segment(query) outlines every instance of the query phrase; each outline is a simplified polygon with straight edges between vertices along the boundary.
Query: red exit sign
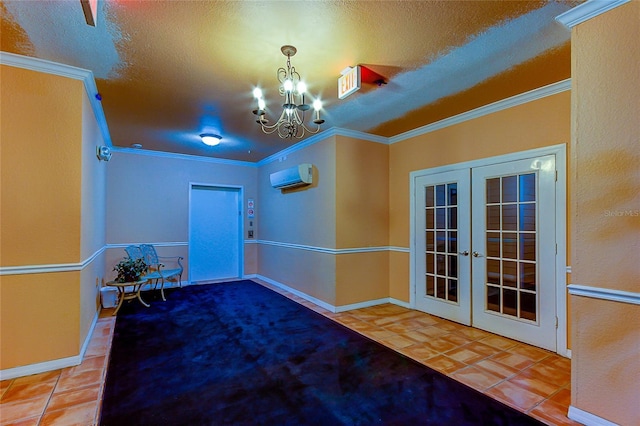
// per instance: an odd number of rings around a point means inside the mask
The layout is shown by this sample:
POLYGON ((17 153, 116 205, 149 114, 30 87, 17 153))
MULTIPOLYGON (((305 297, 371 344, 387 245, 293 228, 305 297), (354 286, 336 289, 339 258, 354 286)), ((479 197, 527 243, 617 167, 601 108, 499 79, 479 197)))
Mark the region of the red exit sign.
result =
POLYGON ((356 66, 352 68, 350 67, 343 71, 341 76, 338 81, 338 98, 343 99, 361 88, 361 77, 360 66, 356 66))

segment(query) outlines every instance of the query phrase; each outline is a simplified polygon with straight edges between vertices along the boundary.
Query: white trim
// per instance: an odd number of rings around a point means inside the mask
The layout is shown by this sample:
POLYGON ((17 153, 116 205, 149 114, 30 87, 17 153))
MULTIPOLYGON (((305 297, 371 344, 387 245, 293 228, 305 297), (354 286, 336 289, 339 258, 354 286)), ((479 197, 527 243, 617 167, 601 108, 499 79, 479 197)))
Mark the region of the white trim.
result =
POLYGON ((334 306, 314 297, 279 282, 266 277, 256 273, 255 278, 266 282, 291 293, 306 300, 334 313, 336 313, 336 309, 334 306))
POLYGON ((255 278, 266 282, 306 300, 333 313, 337 313, 379 305, 387 303, 391 303, 408 308, 407 303, 393 298, 383 298, 346 305, 335 306, 302 292, 287 285, 258 274, 245 275, 246 278, 255 278))
POLYGON ((106 245, 95 252, 85 260, 79 263, 54 264, 38 265, 11 266, 5 267, 0 267, 0 276, 7 275, 13 275, 34 274, 43 273, 66 272, 80 271, 87 267, 93 260, 105 251, 106 245))
POLYGON ((393 298, 390 297, 389 299, 389 303, 403 307, 408 309, 412 309, 410 305, 410 303, 393 298))
MULTIPOLYGON (((214 189, 228 189, 237 191, 238 201, 238 213, 239 213, 237 242, 238 246, 238 266, 237 275, 225 279, 229 280, 240 279, 244 275, 245 257, 244 235, 245 223, 245 190, 243 185, 218 184, 214 183, 189 182, 188 203, 188 238, 189 236, 188 249, 189 259, 192 259, 191 255, 193 248, 191 244, 192 228, 192 194, 196 187, 214 189)), ((188 279, 189 283, 194 283, 191 279, 191 266, 188 267, 188 279)))
POLYGON ((136 245, 147 244, 152 245, 156 247, 169 247, 188 246, 188 242, 131 242, 127 243, 107 244, 105 249, 110 249, 125 248, 131 245, 136 245))
POLYGON ((327 130, 306 139, 298 143, 265 158, 256 163, 258 167, 268 164, 297 151, 334 136, 342 136, 351 137, 378 143, 387 144, 389 143, 389 139, 385 137, 375 135, 358 131, 333 127, 327 130))
POLYGON ((156 157, 204 162, 209 163, 256 168, 258 167, 258 163, 209 157, 186 154, 174 153, 162 151, 157 151, 123 147, 112 147, 111 152, 120 153, 156 157))
POLYGON ((570 29, 577 25, 617 7, 629 2, 631 0, 589 0, 557 16, 555 20, 570 29))
POLYGON ((0 371, 0 380, 7 380, 30 375, 37 374, 64 368, 76 366, 81 364, 89 344, 99 317, 99 313, 96 312, 88 333, 82 346, 79 355, 54 360, 1 370, 0 371))
POLYGON ((541 156, 548 155, 555 155, 557 176, 555 200, 556 208, 556 228, 555 235, 557 247, 556 264, 556 315, 558 319, 558 325, 556 335, 556 353, 561 354, 566 354, 568 350, 567 328, 566 289, 566 172, 566 144, 558 144, 550 146, 481 159, 474 160, 410 172, 409 176, 410 182, 410 289, 410 307, 415 310, 416 274, 415 276, 416 248, 415 236, 416 232, 415 213, 415 178, 422 176, 463 169, 479 167, 541 156))
POLYGON ((441 120, 397 135, 389 138, 389 143, 391 144, 458 124, 507 109, 571 90, 571 80, 567 79, 545 86, 508 98, 441 120))
POLYGON ((266 240, 256 240, 257 243, 267 245, 303 250, 316 252, 333 255, 349 254, 358 253, 379 252, 384 251, 409 252, 409 248, 385 246, 373 247, 366 247, 344 248, 340 249, 330 248, 289 243, 266 240))
POLYGON ((92 71, 41 59, 4 52, 0 52, 0 64, 21 68, 83 81, 84 87, 105 143, 108 147, 112 145, 109 130, 101 103, 96 97, 99 93, 96 85, 94 76, 92 71))
POLYGON ((98 310, 95 314, 86 337, 82 346, 80 350, 79 358, 81 363, 84 358, 85 354, 90 342, 91 338, 92 337, 99 318, 99 314, 100 310, 98 310))
POLYGON ((68 357, 50 361, 49 361, 1 370, 0 371, 0 380, 4 380, 51 371, 79 365, 82 361, 79 355, 68 357))
POLYGON ((593 414, 570 405, 568 411, 567 417, 570 419, 585 425, 588 426, 619 426, 618 424, 607 420, 593 414))
POLYGON ((604 288, 575 284, 569 284, 568 289, 570 295, 587 297, 630 304, 640 305, 640 293, 604 288))
POLYGON ((379 299, 371 300, 363 302, 353 303, 355 304, 342 305, 335 307, 335 313, 345 312, 352 310, 365 308, 390 303, 390 298, 381 298, 379 299))

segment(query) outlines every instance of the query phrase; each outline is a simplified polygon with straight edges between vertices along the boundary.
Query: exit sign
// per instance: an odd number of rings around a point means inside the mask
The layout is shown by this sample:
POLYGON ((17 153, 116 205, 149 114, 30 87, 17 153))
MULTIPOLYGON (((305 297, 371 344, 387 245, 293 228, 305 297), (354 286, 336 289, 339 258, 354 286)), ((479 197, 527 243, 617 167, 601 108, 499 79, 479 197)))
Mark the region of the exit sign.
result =
POLYGON ((356 66, 352 68, 350 67, 343 71, 341 76, 338 81, 338 98, 343 99, 361 88, 361 79, 360 66, 356 66))

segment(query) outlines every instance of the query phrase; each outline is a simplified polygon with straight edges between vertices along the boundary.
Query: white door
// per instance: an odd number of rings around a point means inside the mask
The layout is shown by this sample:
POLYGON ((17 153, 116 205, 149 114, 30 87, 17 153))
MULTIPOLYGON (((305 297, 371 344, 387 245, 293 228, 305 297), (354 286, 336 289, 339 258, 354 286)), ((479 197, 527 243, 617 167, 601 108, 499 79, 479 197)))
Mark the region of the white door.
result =
POLYGON ((555 181, 556 171, 554 154, 534 158, 431 174, 415 176, 415 305, 417 309, 448 319, 548 349, 556 351, 556 300, 555 181))
POLYGON ((472 238, 473 326, 551 350, 556 350, 556 303, 555 260, 556 252, 555 229, 555 156, 548 156, 476 168, 472 169, 472 208, 474 225, 472 238))
POLYGON ((190 197, 189 277, 190 282, 194 283, 241 277, 241 240, 242 236, 241 205, 240 189, 214 186, 192 185, 190 197))
POLYGON ((416 308, 470 326, 471 313, 470 262, 469 258, 470 242, 470 182, 468 169, 459 170, 418 177, 415 182, 416 228, 420 234, 416 241, 416 251, 418 258, 416 265, 416 308))

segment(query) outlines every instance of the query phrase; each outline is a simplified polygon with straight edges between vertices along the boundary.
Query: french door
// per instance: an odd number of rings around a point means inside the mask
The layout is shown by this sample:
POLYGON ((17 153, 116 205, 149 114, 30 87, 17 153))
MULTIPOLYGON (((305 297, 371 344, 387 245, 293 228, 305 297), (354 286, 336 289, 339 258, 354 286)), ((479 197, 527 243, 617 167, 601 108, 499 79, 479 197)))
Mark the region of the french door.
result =
POLYGON ((415 177, 415 250, 416 308, 432 314, 551 350, 556 350, 556 300, 555 181, 556 171, 554 154, 538 157, 419 176, 415 177))

